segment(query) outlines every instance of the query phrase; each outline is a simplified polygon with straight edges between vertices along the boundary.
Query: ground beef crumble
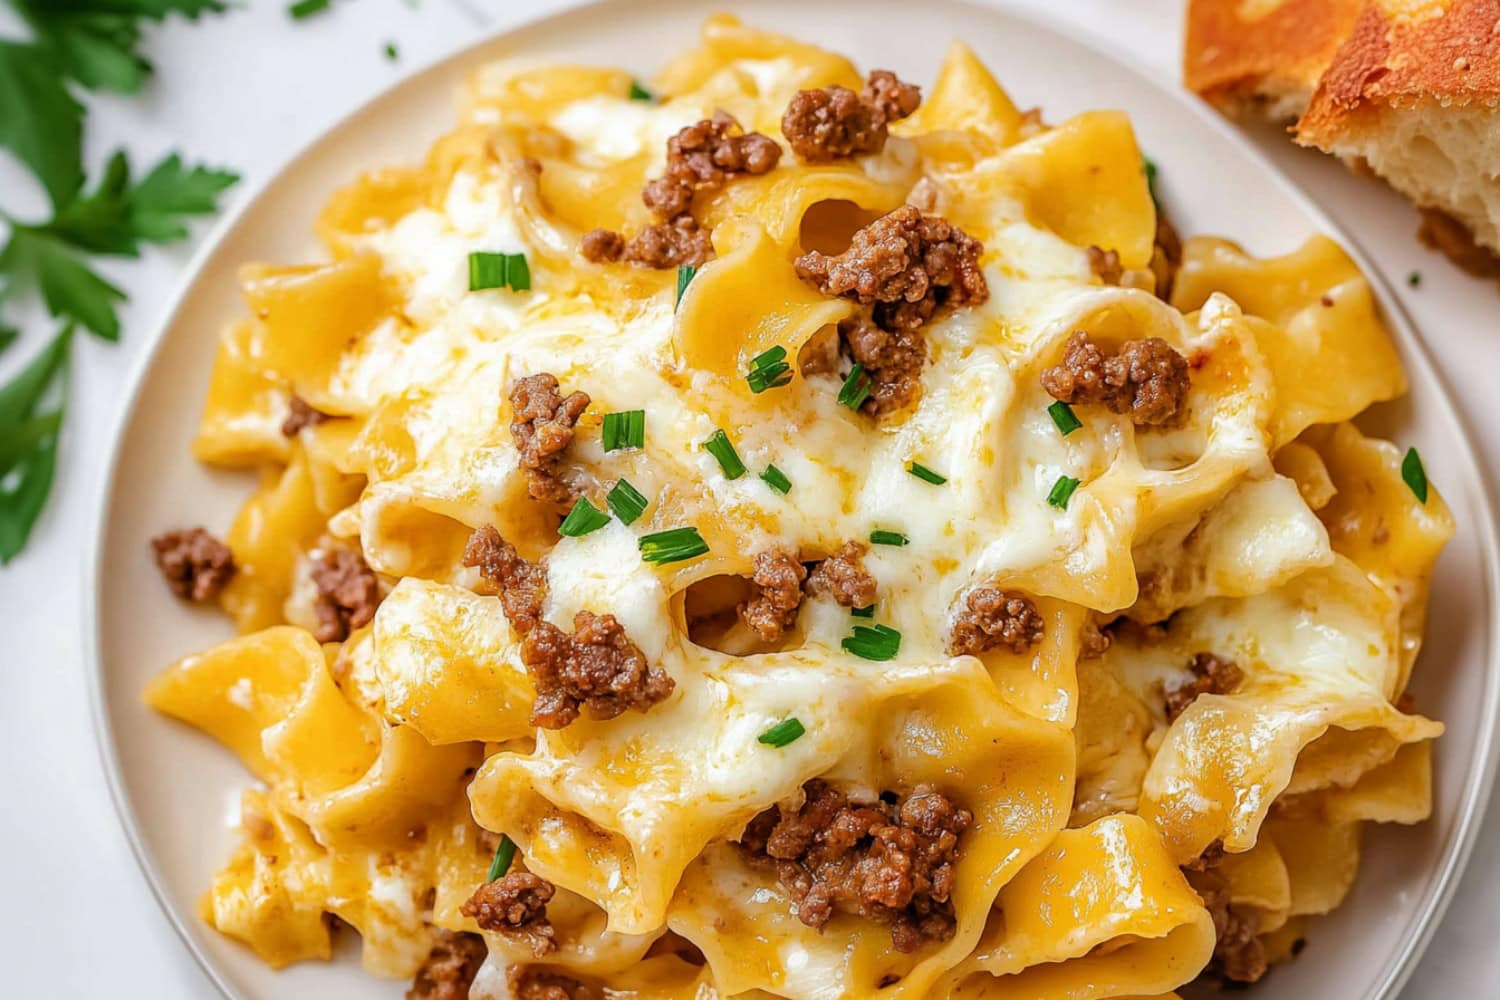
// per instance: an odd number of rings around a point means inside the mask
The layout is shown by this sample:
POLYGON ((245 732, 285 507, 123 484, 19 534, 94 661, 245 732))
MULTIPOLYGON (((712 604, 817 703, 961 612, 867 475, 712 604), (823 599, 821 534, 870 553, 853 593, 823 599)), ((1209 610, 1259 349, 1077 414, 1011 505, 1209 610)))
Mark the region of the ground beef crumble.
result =
POLYGON ((513 965, 507 969, 507 980, 513 1000, 597 1000, 599 994, 588 986, 570 977, 543 967, 513 965))
POLYGON ((1142 426, 1166 426, 1181 422, 1190 385, 1189 365, 1186 359, 1164 340, 1155 337, 1125 341, 1117 353, 1109 354, 1081 330, 1072 334, 1065 345, 1062 363, 1043 372, 1041 379, 1043 388, 1056 399, 1072 404, 1101 404, 1112 412, 1129 415, 1133 423, 1142 426))
POLYGON ((516 633, 525 636, 540 619, 547 586, 546 569, 521 557, 513 545, 506 541, 493 526, 485 525, 474 531, 466 545, 462 561, 465 566, 478 568, 482 578, 498 591, 507 619, 516 633))
POLYGON ((1114 250, 1104 250, 1100 247, 1091 245, 1086 250, 1091 271, 1104 285, 1119 286, 1125 274, 1118 252, 1114 250))
POLYGON ((585 234, 580 241, 579 252, 586 259, 595 263, 612 262, 620 260, 624 253, 626 242, 624 237, 619 232, 602 228, 597 228, 585 234))
POLYGON ((565 397, 560 394, 557 377, 544 372, 517 379, 509 393, 514 415, 509 429, 519 450, 521 465, 526 471, 529 495, 536 500, 561 503, 573 498, 573 491, 558 475, 557 468, 563 451, 572 440, 576 423, 591 401, 586 393, 574 392, 565 397))
POLYGON ((317 425, 329 419, 329 415, 314 408, 299 396, 293 394, 289 401, 288 412, 281 426, 281 433, 287 437, 294 437, 305 427, 317 425))
POLYGON ((497 879, 481 884, 461 907, 462 914, 473 919, 481 929, 526 940, 537 957, 545 956, 556 948, 555 931, 546 915, 547 904, 555 894, 555 887, 545 879, 525 871, 512 871, 497 879))
POLYGON ((693 216, 685 214, 668 221, 644 227, 623 246, 623 258, 629 262, 653 269, 665 269, 683 266, 699 267, 714 256, 710 231, 702 227, 693 216))
POLYGON ((1193 677, 1163 690, 1165 712, 1169 723, 1174 721, 1202 694, 1232 694, 1244 680, 1243 673, 1235 663, 1210 653, 1196 653, 1188 665, 1193 677))
POLYGON ((870 379, 870 394, 860 409, 878 418, 910 407, 921 393, 920 377, 927 359, 926 340, 915 331, 898 329, 888 330, 862 315, 843 320, 839 325, 839 333, 852 360, 861 365, 870 379))
POLYGON ((765 642, 776 642, 795 624, 802 599, 802 585, 808 574, 795 551, 782 547, 777 547, 756 554, 753 561, 754 569, 751 579, 753 597, 738 608, 741 619, 765 642))
POLYGON ((782 131, 796 155, 805 162, 819 163, 858 155, 880 153, 887 141, 889 123, 911 115, 920 104, 921 96, 918 86, 905 83, 887 70, 875 70, 869 77, 861 94, 836 84, 817 90, 801 90, 793 97, 782 118, 782 131))
POLYGON ((1101 657, 1106 653, 1112 644, 1113 637, 1111 632, 1102 627, 1097 619, 1091 615, 1083 624, 1080 635, 1079 659, 1093 659, 1101 657))
POLYGON ((1211 856, 1207 851, 1201 864, 1184 868, 1189 882, 1202 899, 1212 918, 1216 936, 1216 943, 1212 958, 1203 975, 1239 984, 1255 983, 1265 975, 1268 965, 1264 948, 1259 938, 1259 917, 1255 910, 1235 906, 1231 903, 1229 883, 1215 868, 1223 855, 1221 850, 1211 856))
POLYGON ((480 935, 439 930, 429 955, 417 972, 411 986, 405 993, 406 1000, 468 1000, 471 985, 487 955, 486 945, 480 935))
POLYGON ((310 577, 317 590, 314 610, 318 619, 318 626, 314 633, 319 642, 344 642, 352 632, 370 622, 382 597, 379 580, 358 552, 343 547, 332 547, 312 556, 310 577))
POLYGON ((863 543, 849 540, 839 550, 813 567, 804 587, 809 595, 830 595, 840 606, 851 608, 865 607, 875 602, 877 594, 877 582, 864 566, 863 557, 867 549, 863 543))
POLYGON ((971 589, 955 619, 948 646, 949 655, 974 655, 1003 646, 1018 654, 1024 653, 1042 639, 1045 631, 1045 622, 1032 600, 1021 592, 984 586, 971 589))
POLYGON ((974 817, 938 791, 920 788, 903 799, 888 793, 872 803, 855 803, 829 783, 816 779, 804 786, 805 799, 800 807, 776 806, 760 814, 748 825, 740 843, 754 860, 774 867, 779 882, 795 899, 799 919, 808 926, 821 929, 838 910, 888 925, 895 949, 908 954, 930 941, 948 941, 957 926, 951 901, 959 839, 974 817))
POLYGON ((232 578, 236 570, 231 549, 203 528, 169 531, 151 540, 156 562, 168 585, 177 596, 195 602, 206 602, 214 599, 232 578))
POLYGON ((659 668, 649 665, 642 651, 628 638, 623 627, 611 614, 597 615, 585 610, 575 615, 573 632, 568 634, 545 620, 538 621, 521 644, 521 658, 538 689, 530 718, 530 724, 549 729, 563 729, 577 718, 581 708, 596 720, 609 720, 632 708, 643 712, 672 693, 675 686, 673 679, 659 668))
POLYGON ((663 175, 647 183, 642 192, 642 201, 662 219, 669 220, 691 211, 693 198, 697 192, 718 189, 736 175, 760 175, 768 172, 779 163, 781 148, 775 141, 760 133, 745 133, 736 119, 725 112, 717 110, 712 118, 701 120, 682 129, 668 141, 666 169, 663 175))

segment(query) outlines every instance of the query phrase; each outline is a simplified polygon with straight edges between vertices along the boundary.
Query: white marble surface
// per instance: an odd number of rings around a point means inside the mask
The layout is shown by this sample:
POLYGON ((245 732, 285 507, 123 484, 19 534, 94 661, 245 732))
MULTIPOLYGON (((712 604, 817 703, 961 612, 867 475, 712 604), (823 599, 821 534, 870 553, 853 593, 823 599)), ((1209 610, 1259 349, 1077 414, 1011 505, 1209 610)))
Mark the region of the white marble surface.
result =
MULTIPOLYGON (((135 865, 110 803, 91 730, 82 652, 83 544, 110 434, 119 414, 126 375, 181 278, 189 246, 104 265, 104 272, 130 293, 123 343, 113 347, 85 338, 75 347, 69 412, 55 494, 25 554, 0 573, 0 621, 5 639, 0 664, 0 798, 0 953, 5 995, 18 998, 137 997, 171 1000, 211 996, 211 988, 160 913, 135 865)), ((335 0, 333 11, 299 23, 288 20, 283 0, 250 0, 247 6, 192 27, 176 22, 151 33, 145 47, 158 72, 146 95, 136 100, 95 99, 86 134, 91 163, 122 145, 143 165, 170 149, 240 170, 246 179, 229 198, 233 204, 324 128, 402 74, 473 40, 562 3, 543 0, 335 0), (389 40, 401 50, 394 64, 382 52, 389 40)), ((1493 372, 1500 369, 1500 336, 1493 336, 1497 289, 1461 276, 1414 242, 1415 212, 1384 189, 1268 134, 1263 140, 1278 161, 1334 215, 1392 278, 1455 391, 1487 466, 1500 463, 1500 437, 1485 433, 1500 415, 1493 372), (1415 269, 1424 275, 1419 288, 1409 288, 1404 278, 1415 269), (1464 354, 1443 350, 1463 331, 1464 354)), ((1500 813, 1491 814, 1459 894, 1406 995, 1411 998, 1500 996, 1500 951, 1491 944, 1500 906, 1500 813)), ((1175 77, 1180 43, 1181 0, 1006 0, 1113 40, 1164 76, 1175 77)), ((26 175, 0 155, 0 201, 8 211, 36 202, 26 175)), ((26 343, 3 358, 2 375, 35 350, 50 328, 31 321, 26 343)), ((754 3, 725 4, 753 17, 754 3)), ((17 28, 0 14, 0 36, 17 28)))

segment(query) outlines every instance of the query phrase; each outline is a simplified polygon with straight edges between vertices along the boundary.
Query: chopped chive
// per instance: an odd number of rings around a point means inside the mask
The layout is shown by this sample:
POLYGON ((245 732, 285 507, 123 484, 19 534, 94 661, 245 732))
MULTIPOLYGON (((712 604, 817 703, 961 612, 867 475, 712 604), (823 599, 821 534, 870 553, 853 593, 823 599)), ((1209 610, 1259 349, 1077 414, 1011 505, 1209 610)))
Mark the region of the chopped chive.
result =
POLYGON ((726 432, 718 428, 707 440, 703 442, 703 447, 715 457, 728 480, 737 480, 745 474, 746 469, 735 449, 726 432))
POLYGON ((506 281, 510 288, 516 291, 526 291, 531 289, 531 277, 525 253, 505 254, 506 262, 506 281))
POLYGON ((674 309, 679 306, 682 298, 689 284, 696 274, 697 268, 692 266, 682 265, 677 268, 676 294, 674 304, 674 309))
POLYGON ((869 539, 872 544, 895 546, 906 546, 909 542, 909 537, 900 532, 881 529, 877 529, 870 533, 869 539))
POLYGON ((1415 288, 1420 287, 1422 280, 1422 276, 1420 272, 1414 270, 1408 274, 1407 282, 1410 287, 1415 288))
POLYGON ((492 882, 503 876, 509 869, 513 861, 517 849, 515 844, 507 834, 502 834, 500 841, 488 872, 487 881, 492 882))
POLYGON ((399 53, 397 47, 394 42, 385 42, 383 49, 385 56, 389 61, 396 61, 399 57, 399 53))
POLYGON ((1065 437, 1083 426, 1082 424, 1069 404, 1059 400, 1050 405, 1047 410, 1059 432, 1065 437))
POLYGON ((329 9, 330 0, 298 0, 287 7, 287 12, 293 20, 300 20, 329 9))
POLYGON ((767 350, 754 358, 746 379, 753 393, 760 394, 768 389, 782 387, 789 383, 792 378, 790 366, 785 360, 787 353, 785 348, 778 345, 767 350))
POLYGON ((476 251, 469 254, 468 262, 469 268, 469 291, 489 289, 506 287, 507 261, 508 255, 500 253, 480 252, 476 251))
POLYGON ((841 647, 847 652, 865 659, 875 661, 885 661, 894 658, 899 651, 902 633, 888 626, 878 625, 872 627, 854 625, 850 636, 844 638, 841 642, 841 647))
POLYGON ((567 537, 582 537, 604 526, 609 520, 609 515, 599 510, 585 497, 580 497, 559 527, 559 533, 567 537))
POLYGON ((631 79, 628 95, 630 100, 648 102, 654 102, 656 98, 654 94, 646 88, 637 79, 631 79))
POLYGON ((914 461, 908 465, 908 472, 915 477, 933 485, 944 485, 948 478, 914 461))
POLYGON ((691 526, 658 532, 640 537, 638 544, 643 559, 650 563, 661 565, 690 559, 709 551, 709 547, 696 528, 691 526))
POLYGON ((877 605, 874 603, 863 607, 852 608, 850 614, 854 617, 869 619, 874 617, 877 605))
POLYGON ((602 418, 601 434, 603 446, 606 452, 629 448, 638 448, 644 446, 644 409, 607 413, 602 418))
POLYGON ((1403 479, 1419 502, 1425 505, 1428 499, 1429 491, 1429 486, 1422 461, 1415 447, 1408 449, 1402 461, 1401 472, 1403 479))
POLYGON ((839 393, 837 401, 852 410, 858 410, 869 397, 870 393, 870 382, 862 365, 855 363, 847 375, 839 393))
POLYGON ((1148 184, 1148 191, 1155 207, 1160 211, 1160 202, 1157 189, 1158 168, 1154 161, 1148 157, 1143 157, 1143 168, 1148 184))
POLYGON ((1061 476, 1054 485, 1048 495, 1047 500, 1048 504, 1058 509, 1065 510, 1071 497, 1080 484, 1080 480, 1067 476, 1061 476))
POLYGON ((635 488, 628 480, 621 478, 609 492, 606 497, 607 504, 623 524, 631 525, 642 515, 649 504, 648 499, 635 488))
POLYGON ((758 742, 772 747, 781 748, 790 744, 805 734, 805 728, 798 718, 792 717, 776 724, 759 735, 758 742))
POLYGON ((771 489, 780 494, 785 495, 789 493, 792 485, 790 481, 781 470, 773 464, 767 467, 760 477, 771 489))

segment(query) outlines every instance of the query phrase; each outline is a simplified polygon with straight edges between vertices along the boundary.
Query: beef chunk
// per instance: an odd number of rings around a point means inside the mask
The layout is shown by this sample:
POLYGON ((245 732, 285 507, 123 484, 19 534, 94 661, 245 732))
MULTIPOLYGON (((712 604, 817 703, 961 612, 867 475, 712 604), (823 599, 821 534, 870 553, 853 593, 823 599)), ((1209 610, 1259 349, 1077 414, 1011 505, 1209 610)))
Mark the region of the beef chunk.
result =
POLYGON ((231 549, 203 528, 170 531, 151 540, 157 564, 171 590, 181 598, 201 603, 214 599, 233 576, 236 570, 231 549))
POLYGON ((439 930, 433 946, 427 958, 416 974, 412 984, 405 994, 406 1000, 468 1000, 471 985, 487 955, 487 949, 480 935, 439 930))
POLYGON ((1111 646, 1113 637, 1111 632, 1102 627, 1094 617, 1090 616, 1081 629, 1079 659, 1093 659, 1103 656, 1111 646))
POLYGON ((314 426, 328 419, 329 415, 317 410, 296 394, 290 396, 288 412, 281 426, 281 433, 287 437, 295 437, 304 427, 314 426))
POLYGON ((709 231, 703 228, 691 214, 682 214, 668 221, 646 226, 627 241, 619 233, 600 229, 587 233, 580 245, 580 251, 587 259, 597 262, 614 262, 622 259, 633 264, 655 269, 667 269, 682 266, 700 266, 714 255, 709 231))
POLYGON ((1199 867, 1185 870, 1189 881, 1201 897, 1212 918, 1216 935, 1216 945, 1205 976, 1239 984, 1254 983, 1264 976, 1268 968, 1264 947, 1258 937, 1259 919, 1256 910, 1233 906, 1230 897, 1229 885, 1217 868, 1217 862, 1222 859, 1222 851, 1209 862, 1199 867))
POLYGON ((750 822, 740 843, 753 859, 774 867, 779 882, 796 901, 798 918, 809 927, 822 928, 836 911, 854 914, 889 926, 895 949, 908 954, 930 941, 950 940, 956 926, 951 898, 959 839, 972 822, 973 816, 938 791, 920 788, 902 800, 893 795, 868 803, 855 803, 829 783, 816 779, 804 786, 805 800, 800 807, 775 806, 750 822))
POLYGON ((863 367, 870 380, 870 394, 860 409, 879 418, 912 406, 920 395, 921 387, 920 377, 927 359, 926 340, 915 331, 898 329, 888 330, 869 319, 857 315, 839 323, 839 332, 852 359, 863 367))
POLYGON ((529 495, 537 500, 559 503, 572 499, 573 491, 558 475, 557 468, 563 451, 573 439, 576 422, 590 403, 590 396, 581 392, 574 392, 565 397, 560 394, 558 380, 550 373, 538 373, 516 380, 510 392, 513 414, 511 434, 520 452, 521 465, 526 471, 529 495))
POLYGON ((1116 354, 1108 354, 1085 333, 1078 331, 1067 340, 1062 363, 1046 370, 1041 377, 1043 388, 1055 398, 1068 403, 1104 405, 1111 412, 1129 415, 1133 423, 1143 426, 1166 426, 1180 423, 1190 385, 1189 366, 1186 359, 1165 341, 1155 337, 1126 341, 1116 354))
POLYGON ((599 994, 588 986, 568 976, 536 966, 511 966, 507 971, 508 984, 514 1000, 597 1000, 599 994))
POLYGON ((983 245, 940 216, 927 216, 914 206, 904 205, 857 231, 848 249, 834 257, 815 250, 799 256, 794 263, 798 274, 826 295, 849 297, 863 303, 877 303, 888 308, 876 311, 875 320, 888 328, 912 328, 919 326, 940 305, 982 304, 988 297, 988 288, 979 266, 983 245))
POLYGON ((598 615, 582 610, 574 618, 574 633, 566 633, 544 620, 537 622, 521 644, 521 658, 532 677, 538 692, 531 713, 531 725, 557 730, 575 721, 581 707, 594 719, 609 720, 629 709, 645 711, 669 695, 676 685, 671 676, 650 664, 613 615, 598 615))
POLYGON ((779 161, 781 149, 771 138, 759 133, 744 133, 738 122, 724 111, 717 111, 714 116, 685 127, 669 140, 666 167, 663 176, 649 182, 642 191, 643 202, 662 219, 669 220, 690 212, 695 193, 719 188, 736 175, 761 175, 773 169, 779 161))
POLYGON ((910 115, 919 106, 921 97, 919 88, 901 81, 889 71, 877 70, 871 74, 861 94, 836 84, 819 90, 800 90, 788 105, 781 122, 782 131, 797 156, 806 162, 817 163, 858 155, 878 153, 883 149, 888 136, 888 123, 910 115))
POLYGON ((752 581, 754 596, 739 608, 740 617, 765 642, 776 642, 795 624, 802 599, 802 585, 808 573, 794 551, 779 547, 755 554, 752 581))
POLYGON ((346 548, 335 547, 327 549, 313 557, 310 577, 318 592, 314 608, 319 624, 314 634, 319 642, 344 642, 352 632, 370 622, 382 597, 378 577, 366 564, 360 553, 346 548))
POLYGON ((581 239, 579 249, 582 256, 593 262, 614 262, 621 258, 625 249, 625 241, 621 234, 615 231, 599 228, 586 233, 581 239))
POLYGON ((1104 250, 1097 246, 1089 246, 1086 250, 1091 271, 1104 285, 1115 286, 1120 285, 1124 275, 1124 270, 1118 253, 1114 250, 1104 250))
POLYGON ((864 566, 862 557, 867 550, 864 544, 850 540, 841 549, 818 564, 811 572, 806 582, 806 591, 812 595, 830 595, 842 606, 851 608, 865 607, 875 602, 877 594, 877 582, 864 566))
POLYGON ((1046 625, 1032 600, 1021 592, 983 586, 970 590, 955 620, 948 646, 949 655, 974 655, 1002 646, 1018 654, 1025 652, 1042 639, 1046 625))
POLYGON ((1243 673, 1235 663, 1210 653, 1196 653, 1188 665, 1193 677, 1164 690, 1164 706, 1169 723, 1175 721, 1198 696, 1205 694, 1230 694, 1243 682, 1243 673))
POLYGON ((526 635, 540 619, 547 586, 547 573, 543 566, 532 563, 520 556, 514 546, 504 539, 494 527, 487 525, 476 530, 468 540, 463 557, 463 565, 478 568, 483 579, 498 590, 507 619, 517 634, 526 635))
POLYGON ((555 894, 555 887, 548 881, 526 871, 511 871, 500 878, 480 885, 460 909, 462 914, 473 919, 481 929, 524 939, 528 942, 534 955, 541 957, 555 949, 554 929, 546 916, 547 904, 555 894))

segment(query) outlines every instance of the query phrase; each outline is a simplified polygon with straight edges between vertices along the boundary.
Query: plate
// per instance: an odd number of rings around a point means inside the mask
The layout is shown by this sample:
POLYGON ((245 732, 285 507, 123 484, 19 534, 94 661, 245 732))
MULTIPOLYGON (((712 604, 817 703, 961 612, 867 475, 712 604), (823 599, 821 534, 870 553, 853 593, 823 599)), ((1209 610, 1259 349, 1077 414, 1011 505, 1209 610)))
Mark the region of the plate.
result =
MULTIPOLYGON (((86 587, 93 698, 101 749, 121 820, 154 892, 184 940, 226 997, 332 1000, 400 996, 404 985, 374 981, 358 970, 352 951, 333 964, 306 963, 278 973, 197 919, 196 902, 234 846, 238 793, 250 779, 230 753, 194 731, 150 713, 140 694, 161 666, 231 635, 221 615, 181 605, 161 583, 148 555, 147 539, 169 526, 200 523, 223 529, 253 487, 252 477, 204 469, 189 454, 220 329, 242 311, 235 270, 249 260, 293 262, 318 255, 310 224, 328 195, 366 168, 409 161, 452 123, 451 98, 471 68, 501 56, 622 65, 644 75, 693 40, 712 3, 628 0, 579 8, 487 40, 404 80, 331 129, 295 157, 230 219, 199 254, 173 307, 136 372, 102 487, 86 587)), ((1435 576, 1428 643, 1412 689, 1422 710, 1449 725, 1435 755, 1435 815, 1421 826, 1370 828, 1359 880, 1345 906, 1314 925, 1304 956, 1268 980, 1280 1000, 1312 1000, 1338 982, 1341 997, 1374 999, 1395 996, 1435 927, 1473 843, 1493 777, 1500 670, 1496 668, 1495 597, 1500 588, 1494 518, 1463 422, 1397 300, 1347 237, 1249 142, 1169 81, 1154 79, 1108 48, 1016 13, 949 0, 927 0, 918 10, 896 0, 767 1, 746 12, 746 19, 850 54, 862 67, 889 66, 911 80, 930 82, 950 38, 961 37, 979 53, 1022 107, 1040 105, 1054 122, 1087 108, 1116 107, 1130 112, 1143 147, 1159 166, 1163 195, 1182 231, 1228 235, 1259 255, 1287 252, 1315 231, 1331 234, 1350 250, 1370 277, 1394 331, 1412 383, 1411 395, 1361 418, 1367 429, 1420 449, 1459 526, 1435 576)))

